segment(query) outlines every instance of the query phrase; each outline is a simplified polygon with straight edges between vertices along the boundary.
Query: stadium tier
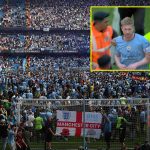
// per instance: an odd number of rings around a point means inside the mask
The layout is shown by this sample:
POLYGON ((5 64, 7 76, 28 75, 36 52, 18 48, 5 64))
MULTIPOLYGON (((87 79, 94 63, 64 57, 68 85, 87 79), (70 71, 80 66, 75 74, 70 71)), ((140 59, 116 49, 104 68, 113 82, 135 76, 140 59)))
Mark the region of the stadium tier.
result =
POLYGON ((89 10, 90 6, 119 5, 137 5, 135 6, 143 5, 148 6, 150 2, 142 0, 141 1, 131 0, 120 1, 118 0, 94 0, 96 1, 88 0, 82 0, 84 1, 77 0, 71 1, 71 2, 67 0, 56 0, 58 1, 52 0, 48 0, 43 2, 42 0, 38 0, 24 1, 26 0, 16 2, 14 1, 9 1, 9 0, 2 3, 1 1, 0 10, 0 14, 1 22, 0 26, 5 28, 14 27, 30 28, 37 29, 43 28, 47 29, 54 28, 58 28, 68 30, 89 30, 89 22, 90 18, 89 15, 90 11, 89 10))
POLYGON ((12 34, 5 33, 1 33, 0 35, 1 47, 1 51, 5 53, 6 52, 7 53, 8 51, 13 53, 31 53, 29 52, 36 53, 46 52, 49 53, 57 53, 55 52, 62 53, 60 52, 65 53, 65 52, 72 53, 88 53, 89 51, 89 44, 90 38, 89 40, 89 35, 85 34, 76 34, 68 32, 62 33, 56 33, 56 32, 49 34, 47 33, 46 35, 45 33, 41 34, 31 34, 32 32, 29 34, 31 35, 21 34, 20 33, 16 34, 12 33, 12 34))

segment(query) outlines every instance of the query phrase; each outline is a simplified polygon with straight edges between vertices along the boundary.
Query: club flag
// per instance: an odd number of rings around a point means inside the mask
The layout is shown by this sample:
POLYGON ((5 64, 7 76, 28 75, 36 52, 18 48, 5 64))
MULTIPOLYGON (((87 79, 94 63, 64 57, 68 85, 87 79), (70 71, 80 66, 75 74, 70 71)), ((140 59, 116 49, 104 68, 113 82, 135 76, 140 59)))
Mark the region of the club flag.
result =
POLYGON ((83 122, 83 112, 69 111, 63 111, 57 110, 57 121, 56 134, 63 136, 76 136, 78 137, 83 136, 83 129, 85 126, 85 137, 89 137, 99 139, 100 137, 101 131, 102 115, 101 113, 91 112, 85 112, 85 125, 83 122))

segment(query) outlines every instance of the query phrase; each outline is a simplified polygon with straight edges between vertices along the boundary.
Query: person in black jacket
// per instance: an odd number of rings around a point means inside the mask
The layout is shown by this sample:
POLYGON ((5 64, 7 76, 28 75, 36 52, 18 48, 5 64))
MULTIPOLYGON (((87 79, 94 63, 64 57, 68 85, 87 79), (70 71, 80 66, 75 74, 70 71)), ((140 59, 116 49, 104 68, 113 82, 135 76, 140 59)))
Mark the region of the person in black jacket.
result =
POLYGON ((149 145, 148 141, 144 141, 146 142, 140 147, 140 150, 150 150, 150 143, 149 145))
POLYGON ((56 135, 55 134, 53 131, 52 121, 52 117, 51 116, 49 117, 48 118, 45 124, 45 139, 48 146, 48 149, 51 150, 52 148, 51 149, 52 144, 51 146, 52 137, 56 135))
POLYGON ((121 119, 121 125, 119 129, 119 140, 121 144, 121 150, 127 149, 124 147, 126 147, 124 141, 125 143, 126 129, 126 123, 124 119, 121 119))
POLYGON ((6 150, 7 143, 8 137, 8 125, 5 120, 6 119, 2 119, 0 122, 0 135, 2 139, 2 150, 6 150))

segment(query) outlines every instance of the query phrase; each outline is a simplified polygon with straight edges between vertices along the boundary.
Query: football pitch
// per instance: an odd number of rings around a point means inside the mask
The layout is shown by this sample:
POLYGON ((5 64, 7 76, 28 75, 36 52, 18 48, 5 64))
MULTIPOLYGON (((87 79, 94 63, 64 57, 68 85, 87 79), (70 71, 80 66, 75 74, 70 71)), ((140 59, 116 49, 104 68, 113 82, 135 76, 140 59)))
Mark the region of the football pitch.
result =
MULTIPOLYGON (((71 137, 70 137, 67 139, 60 138, 56 137, 54 137, 52 143, 52 148, 55 150, 79 150, 77 149, 81 146, 83 146, 83 138, 71 137)), ((88 150, 102 150, 106 149, 106 145, 103 136, 102 138, 98 140, 90 139, 90 143, 87 143, 88 150)), ((128 149, 134 149, 134 147, 136 143, 140 143, 140 144, 144 143, 145 139, 139 135, 136 136, 138 137, 133 140, 129 139, 125 140, 125 143, 128 149)), ((39 140, 38 143, 35 139, 33 142, 29 143, 31 150, 45 150, 45 144, 44 140, 39 140)), ((111 150, 119 150, 121 146, 120 147, 119 139, 116 139, 111 141, 111 150)), ((0 150, 1 148, 2 143, 0 140, 0 150)), ((9 146, 8 145, 6 150, 9 150, 9 146)))

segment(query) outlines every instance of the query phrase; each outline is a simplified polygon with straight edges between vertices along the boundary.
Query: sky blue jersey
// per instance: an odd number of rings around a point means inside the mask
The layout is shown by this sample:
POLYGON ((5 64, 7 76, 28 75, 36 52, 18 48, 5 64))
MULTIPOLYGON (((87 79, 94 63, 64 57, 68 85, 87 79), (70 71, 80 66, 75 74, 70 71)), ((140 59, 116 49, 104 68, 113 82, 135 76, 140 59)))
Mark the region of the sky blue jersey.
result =
MULTIPOLYGON (((129 41, 125 41, 123 38, 123 36, 118 36, 120 37, 115 38, 116 44, 117 44, 115 50, 115 54, 120 57, 120 63, 121 63, 127 66, 134 63, 139 61, 143 59, 145 57, 145 53, 149 53, 150 51, 150 44, 142 35, 136 34, 135 35, 133 39, 129 41)), ((139 69, 143 70, 148 69, 148 64, 141 66, 136 69, 139 69)))

